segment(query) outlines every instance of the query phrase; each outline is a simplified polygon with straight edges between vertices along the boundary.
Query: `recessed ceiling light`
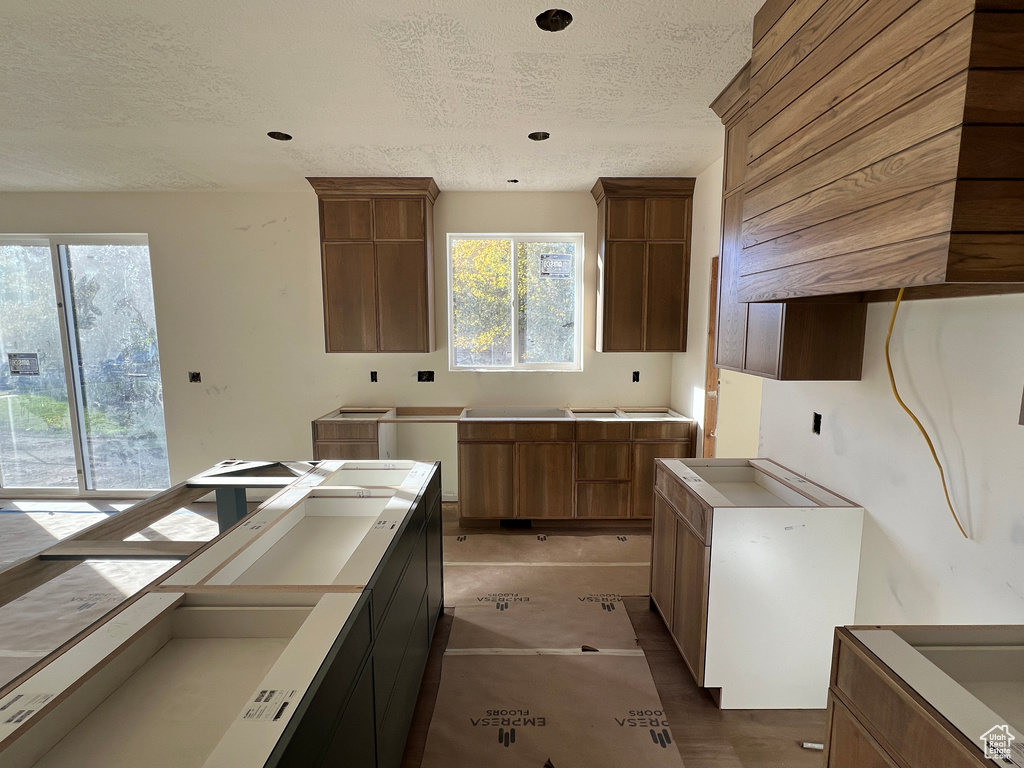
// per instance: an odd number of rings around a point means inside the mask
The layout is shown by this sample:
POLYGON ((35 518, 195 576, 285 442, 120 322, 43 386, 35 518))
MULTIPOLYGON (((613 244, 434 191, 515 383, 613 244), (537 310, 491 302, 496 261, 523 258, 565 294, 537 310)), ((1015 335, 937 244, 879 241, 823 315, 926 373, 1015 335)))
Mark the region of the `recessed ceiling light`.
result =
POLYGON ((528 134, 528 138, 534 141, 542 141, 546 140, 550 138, 550 133, 545 131, 539 131, 528 134))
POLYGON ((571 24, 573 18, 570 12, 560 9, 551 9, 542 13, 536 17, 536 22, 539 28, 545 31, 554 32, 562 31, 571 24))
POLYGON ((520 180, 516 179, 507 179, 507 183, 512 184, 518 184, 520 180))
POLYGON ((275 131, 267 132, 267 136, 273 139, 281 141, 289 141, 293 139, 292 135, 283 132, 275 131))

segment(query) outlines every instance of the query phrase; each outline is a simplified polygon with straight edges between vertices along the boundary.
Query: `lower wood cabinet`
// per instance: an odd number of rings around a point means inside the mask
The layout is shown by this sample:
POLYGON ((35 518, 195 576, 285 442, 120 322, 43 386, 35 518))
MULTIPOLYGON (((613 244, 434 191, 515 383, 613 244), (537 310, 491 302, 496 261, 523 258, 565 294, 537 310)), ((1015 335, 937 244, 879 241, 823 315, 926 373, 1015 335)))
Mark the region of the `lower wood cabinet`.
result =
POLYGON ((685 458, 694 456, 694 445, 692 441, 673 441, 669 442, 638 442, 633 445, 632 469, 633 477, 632 487, 631 518, 649 518, 653 516, 654 500, 655 459, 660 458, 685 458))
POLYGON ((517 518, 573 518, 574 499, 573 466, 573 443, 517 443, 515 447, 518 482, 517 518))
POLYGON ((628 518, 630 509, 631 497, 631 482, 576 482, 576 517, 593 519, 628 518))
POLYGON ((516 480, 514 443, 460 442, 458 447, 459 461, 459 500, 461 516, 479 518, 511 518, 516 516, 516 480))
POLYGON ((834 698, 830 698, 828 722, 829 732, 829 750, 826 758, 828 768, 897 768, 897 764, 893 762, 879 744, 864 728, 846 706, 834 698))

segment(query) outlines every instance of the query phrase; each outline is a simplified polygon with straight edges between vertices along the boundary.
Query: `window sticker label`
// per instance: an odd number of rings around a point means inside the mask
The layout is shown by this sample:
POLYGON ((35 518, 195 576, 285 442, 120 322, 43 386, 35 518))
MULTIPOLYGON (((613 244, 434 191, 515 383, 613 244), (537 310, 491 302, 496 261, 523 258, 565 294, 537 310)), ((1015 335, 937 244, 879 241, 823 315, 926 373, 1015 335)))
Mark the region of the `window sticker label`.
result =
POLYGON ((542 253, 540 256, 540 271, 541 277, 550 278, 571 278, 570 262, 571 255, 567 254, 562 254, 542 253))
POLYGON ((8 357, 10 372, 10 376, 39 376, 40 372, 38 356, 38 353, 8 353, 8 357))

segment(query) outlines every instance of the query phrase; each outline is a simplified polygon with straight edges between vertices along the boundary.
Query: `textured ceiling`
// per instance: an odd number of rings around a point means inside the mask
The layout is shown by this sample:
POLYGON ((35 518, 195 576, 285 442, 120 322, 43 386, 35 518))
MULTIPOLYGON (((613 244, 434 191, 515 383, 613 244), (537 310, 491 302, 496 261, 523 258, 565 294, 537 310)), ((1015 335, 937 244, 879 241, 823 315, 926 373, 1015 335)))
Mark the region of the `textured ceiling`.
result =
POLYGON ((520 178, 522 190, 584 190, 599 176, 689 175, 700 171, 721 152, 721 128, 708 105, 749 56, 751 19, 762 0, 565 0, 575 20, 564 33, 547 33, 536 28, 533 18, 551 4, 518 0, 375 0, 371 2, 238 0, 11 0, 0 8, 0 190, 166 190, 231 188, 292 181, 305 176, 396 175, 433 176, 442 190, 505 190, 509 178, 520 178), (274 142, 264 134, 272 129, 294 134, 292 142, 274 142), (548 142, 532 143, 525 135, 538 129, 552 133, 548 142))

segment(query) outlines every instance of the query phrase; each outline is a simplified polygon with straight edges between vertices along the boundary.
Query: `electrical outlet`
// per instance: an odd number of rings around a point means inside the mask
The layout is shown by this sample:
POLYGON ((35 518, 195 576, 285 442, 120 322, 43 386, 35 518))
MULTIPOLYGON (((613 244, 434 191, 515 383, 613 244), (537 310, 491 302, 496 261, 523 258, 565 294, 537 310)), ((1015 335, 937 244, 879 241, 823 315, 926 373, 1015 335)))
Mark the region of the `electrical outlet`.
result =
POLYGON ((201 383, 201 373, 197 371, 188 371, 188 379, 189 383, 201 383))
POLYGON ((813 413, 812 428, 813 433, 817 435, 821 435, 821 431, 822 417, 820 413, 813 413))
POLYGON ((417 380, 419 382, 434 382, 434 370, 428 370, 426 371, 418 371, 417 380))
POLYGON ((375 384, 378 380, 378 376, 377 371, 370 371, 370 381, 375 384))
POLYGON ((633 371, 632 376, 632 382, 636 383, 640 381, 640 371, 633 371))

